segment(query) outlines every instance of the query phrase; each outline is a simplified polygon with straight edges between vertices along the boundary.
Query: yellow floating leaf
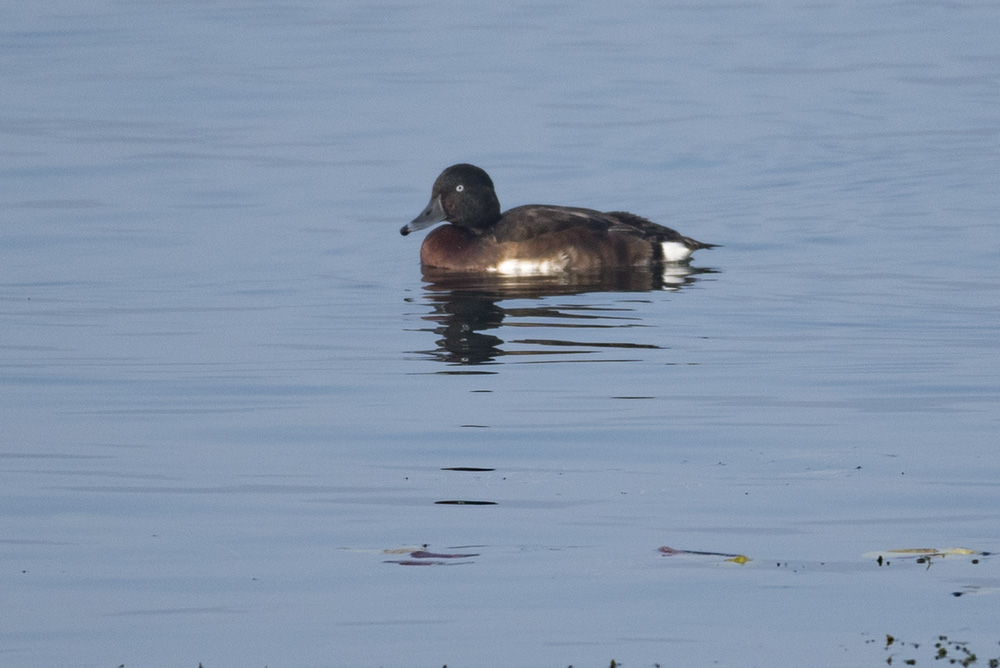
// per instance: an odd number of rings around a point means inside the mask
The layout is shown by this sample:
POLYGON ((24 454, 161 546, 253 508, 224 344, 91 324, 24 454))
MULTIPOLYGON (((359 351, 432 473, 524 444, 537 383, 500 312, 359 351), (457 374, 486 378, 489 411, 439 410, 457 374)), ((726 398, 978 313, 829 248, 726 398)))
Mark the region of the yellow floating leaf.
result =
POLYGON ((920 556, 923 555, 933 557, 949 555, 978 555, 983 554, 978 551, 965 548, 945 548, 941 549, 933 548, 905 548, 899 549, 884 550, 869 552, 862 555, 862 558, 870 558, 887 557, 893 555, 901 555, 901 559, 906 555, 920 556))
POLYGON ((728 562, 731 562, 743 565, 747 563, 752 560, 744 555, 739 555, 725 560, 728 562))
POLYGON ((901 554, 919 554, 942 555, 952 554, 957 555, 969 555, 980 554, 977 551, 963 548, 946 548, 942 549, 926 548, 915 548, 911 549, 903 549, 889 550, 888 553, 901 554))

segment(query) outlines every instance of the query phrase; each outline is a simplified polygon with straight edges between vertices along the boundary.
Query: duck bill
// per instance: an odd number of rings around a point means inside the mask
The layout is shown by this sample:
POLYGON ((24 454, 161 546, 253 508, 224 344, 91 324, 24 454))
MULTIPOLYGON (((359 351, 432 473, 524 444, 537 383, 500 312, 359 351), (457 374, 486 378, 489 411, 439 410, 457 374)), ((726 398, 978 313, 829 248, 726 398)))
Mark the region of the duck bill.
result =
POLYGON ((440 195, 431 199, 424 211, 409 223, 401 228, 400 233, 405 236, 412 232, 420 230, 442 221, 446 220, 447 216, 443 208, 440 195))

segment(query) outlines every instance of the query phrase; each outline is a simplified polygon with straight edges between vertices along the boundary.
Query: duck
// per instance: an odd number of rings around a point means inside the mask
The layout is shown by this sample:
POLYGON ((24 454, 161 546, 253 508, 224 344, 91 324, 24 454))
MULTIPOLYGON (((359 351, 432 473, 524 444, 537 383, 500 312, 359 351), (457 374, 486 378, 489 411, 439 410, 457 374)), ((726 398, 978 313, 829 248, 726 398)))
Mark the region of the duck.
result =
POLYGON ((640 216, 622 211, 603 212, 587 208, 535 204, 518 206, 502 213, 493 182, 485 170, 466 162, 447 167, 434 182, 429 203, 420 214, 399 231, 404 236, 446 221, 426 236, 420 248, 420 259, 424 269, 520 276, 529 275, 552 275, 570 272, 596 272, 687 263, 695 251, 719 246, 698 241, 640 216))

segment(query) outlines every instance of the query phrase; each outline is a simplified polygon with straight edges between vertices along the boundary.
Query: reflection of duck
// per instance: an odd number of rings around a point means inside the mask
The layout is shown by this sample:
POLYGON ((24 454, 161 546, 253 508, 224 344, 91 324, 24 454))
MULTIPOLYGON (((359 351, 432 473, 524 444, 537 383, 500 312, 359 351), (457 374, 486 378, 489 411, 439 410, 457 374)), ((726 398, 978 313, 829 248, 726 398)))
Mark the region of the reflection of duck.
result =
POLYGON ((654 348, 659 346, 626 342, 585 342, 574 339, 583 330, 636 327, 635 318, 622 313, 628 308, 580 304, 572 306, 543 303, 507 309, 501 305, 504 300, 541 300, 547 297, 613 292, 633 293, 664 289, 679 290, 694 283, 700 274, 715 273, 711 270, 676 265, 668 272, 645 270, 606 272, 602 275, 564 275, 557 277, 505 277, 494 274, 474 275, 425 270, 425 298, 434 308, 424 319, 435 323, 434 332, 440 336, 437 350, 423 351, 437 360, 451 364, 472 365, 494 362, 501 356, 520 355, 584 355, 597 349, 654 348), (515 320, 508 327, 540 327, 573 329, 574 337, 513 339, 509 343, 545 347, 516 350, 503 350, 504 340, 489 331, 501 329, 507 316, 515 320))
POLYGON ((492 180, 484 170, 469 164, 456 164, 444 170, 433 185, 430 203, 420 215, 400 230, 403 236, 442 221, 450 222, 426 236, 421 248, 421 261, 424 266, 454 271, 516 275, 550 275, 568 272, 589 272, 642 267, 649 268, 688 261, 694 251, 716 246, 685 237, 674 230, 627 212, 602 212, 582 208, 542 205, 519 206, 502 213, 492 180))

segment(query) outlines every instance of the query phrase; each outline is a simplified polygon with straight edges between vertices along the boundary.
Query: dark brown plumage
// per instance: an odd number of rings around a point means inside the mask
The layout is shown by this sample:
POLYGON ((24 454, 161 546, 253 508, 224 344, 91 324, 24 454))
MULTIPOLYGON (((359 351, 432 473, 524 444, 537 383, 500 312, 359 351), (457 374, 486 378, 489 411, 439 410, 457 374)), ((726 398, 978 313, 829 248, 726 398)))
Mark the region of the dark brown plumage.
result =
POLYGON ((442 221, 451 223, 431 232, 421 246, 421 263, 428 267, 466 272, 495 272, 503 274, 549 274, 568 271, 595 271, 687 261, 695 250, 716 247, 684 236, 672 229, 627 212, 602 212, 584 208, 543 205, 519 206, 502 213, 492 180, 484 170, 469 164, 456 164, 444 170, 433 185, 430 203, 420 215, 400 230, 403 236, 442 221))

